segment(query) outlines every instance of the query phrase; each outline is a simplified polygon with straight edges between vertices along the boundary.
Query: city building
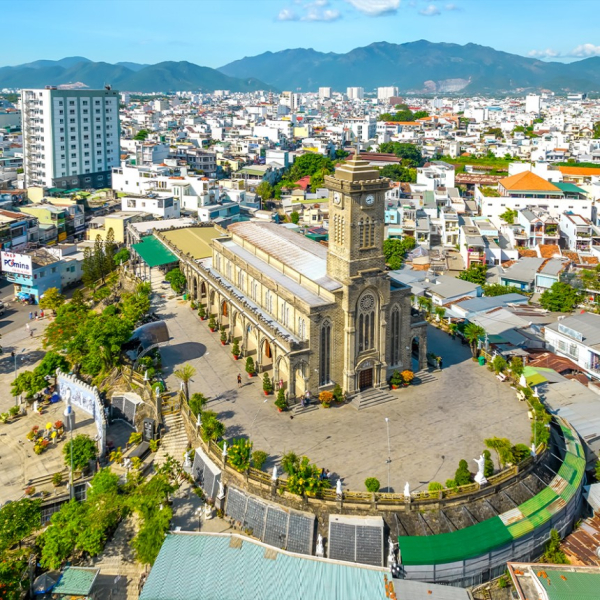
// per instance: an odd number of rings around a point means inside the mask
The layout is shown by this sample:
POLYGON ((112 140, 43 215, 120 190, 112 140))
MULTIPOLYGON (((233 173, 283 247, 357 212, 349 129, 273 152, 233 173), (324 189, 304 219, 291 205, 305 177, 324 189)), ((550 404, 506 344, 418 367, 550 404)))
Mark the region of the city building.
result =
POLYGON ((24 89, 21 93, 25 187, 40 186, 65 189, 82 188, 100 188, 109 186, 111 169, 119 164, 120 146, 119 93, 109 88, 102 90, 59 90, 55 88, 40 89, 24 89))
POLYGON ((364 88, 360 87, 348 87, 346 93, 348 99, 353 100, 362 100, 364 97, 364 88))
POLYGON ((377 88, 377 99, 381 101, 389 101, 390 98, 399 96, 399 91, 397 87, 391 86, 386 87, 381 87, 377 88))
POLYGON ((330 99, 332 96, 332 88, 330 87, 320 87, 318 91, 319 98, 322 99, 330 99))

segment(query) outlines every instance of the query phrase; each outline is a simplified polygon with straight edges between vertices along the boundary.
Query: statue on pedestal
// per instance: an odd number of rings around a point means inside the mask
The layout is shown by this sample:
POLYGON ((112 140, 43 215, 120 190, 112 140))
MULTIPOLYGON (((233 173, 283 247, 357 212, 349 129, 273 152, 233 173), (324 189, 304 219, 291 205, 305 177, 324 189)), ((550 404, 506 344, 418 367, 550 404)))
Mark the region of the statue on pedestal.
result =
POLYGON ((323 558, 324 556, 324 551, 323 538, 321 534, 318 534, 316 550, 316 556, 319 557, 323 558))
POLYGON ((487 480, 484 474, 485 457, 482 455, 480 455, 479 459, 472 459, 478 464, 478 470, 474 478, 475 482, 479 484, 479 485, 483 485, 487 483, 487 480))
POLYGON ((406 482, 405 487, 404 485, 404 490, 403 495, 404 493, 405 498, 410 498, 411 492, 410 494, 410 489, 409 482, 406 482))

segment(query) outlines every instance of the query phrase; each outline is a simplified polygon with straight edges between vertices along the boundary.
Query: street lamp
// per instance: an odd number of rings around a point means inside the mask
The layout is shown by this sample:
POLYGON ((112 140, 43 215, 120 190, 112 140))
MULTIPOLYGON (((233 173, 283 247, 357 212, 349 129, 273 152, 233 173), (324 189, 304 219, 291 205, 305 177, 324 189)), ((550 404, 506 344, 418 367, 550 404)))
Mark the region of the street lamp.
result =
POLYGON ((66 407, 63 414, 65 418, 65 424, 68 428, 70 432, 70 499, 74 499, 74 486, 73 473, 74 469, 73 462, 73 432, 75 425, 75 412, 71 404, 70 394, 66 400, 66 407))
MULTIPOLYGON (((25 347, 18 352, 11 352, 11 354, 14 359, 14 378, 16 382, 18 368, 17 367, 17 356, 26 352, 26 351, 25 347)), ((17 395, 15 392, 15 407, 17 404, 17 395)))
POLYGON ((390 433, 389 430, 389 419, 387 416, 385 419, 387 431, 388 449, 388 458, 386 462, 387 463, 388 477, 388 493, 390 493, 391 488, 390 479, 391 457, 390 433))

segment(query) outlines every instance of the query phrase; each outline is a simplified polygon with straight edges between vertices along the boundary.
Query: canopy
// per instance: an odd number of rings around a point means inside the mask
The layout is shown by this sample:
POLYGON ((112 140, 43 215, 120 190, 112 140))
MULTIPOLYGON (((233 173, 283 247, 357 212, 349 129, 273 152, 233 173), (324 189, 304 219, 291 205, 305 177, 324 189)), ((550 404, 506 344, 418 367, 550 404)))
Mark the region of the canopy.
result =
POLYGON ((178 257, 165 247, 158 239, 153 236, 143 237, 141 243, 133 244, 132 247, 147 265, 152 268, 158 266, 178 262, 178 257))
POLYGON ((55 585, 58 578, 53 577, 48 573, 44 573, 35 579, 33 586, 33 591, 35 595, 44 594, 52 590, 55 585))

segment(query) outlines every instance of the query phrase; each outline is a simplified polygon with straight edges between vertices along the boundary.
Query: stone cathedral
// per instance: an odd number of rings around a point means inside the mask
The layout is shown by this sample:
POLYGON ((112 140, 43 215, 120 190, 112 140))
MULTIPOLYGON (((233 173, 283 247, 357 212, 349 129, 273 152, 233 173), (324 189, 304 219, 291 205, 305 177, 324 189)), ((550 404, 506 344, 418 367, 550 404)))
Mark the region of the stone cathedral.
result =
POLYGON ((324 246, 275 223, 243 222, 232 224, 225 235, 212 241, 212 258, 194 260, 170 246, 179 257, 193 298, 201 302, 226 330, 230 341, 237 340, 244 356, 252 356, 260 372, 268 371, 276 381, 283 381, 290 398, 298 397, 309 390, 313 396, 338 384, 351 395, 366 388, 386 386, 393 370, 417 369, 425 367, 427 350, 426 325, 418 315, 411 316, 411 288, 392 281, 387 274, 383 255, 385 195, 390 183, 365 161, 357 159, 338 165, 334 174, 324 179, 329 192, 329 246, 324 246))

